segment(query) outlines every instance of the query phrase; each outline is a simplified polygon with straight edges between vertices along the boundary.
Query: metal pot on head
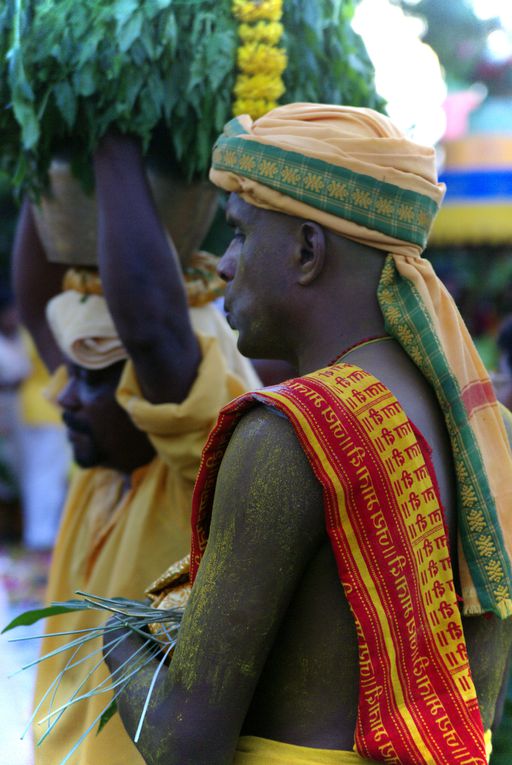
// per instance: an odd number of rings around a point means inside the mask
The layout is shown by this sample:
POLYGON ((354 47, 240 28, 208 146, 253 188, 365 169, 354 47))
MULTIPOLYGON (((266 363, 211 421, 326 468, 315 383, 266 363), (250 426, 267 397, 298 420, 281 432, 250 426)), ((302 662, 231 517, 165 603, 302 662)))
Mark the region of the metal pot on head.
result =
MULTIPOLYGON (((61 159, 54 159, 49 169, 50 189, 33 208, 37 229, 49 261, 76 266, 97 266, 97 214, 95 197, 85 193, 78 180, 72 175, 69 163, 61 159)), ((207 179, 188 182, 175 172, 166 169, 162 172, 152 164, 147 166, 147 176, 161 221, 172 238, 183 266, 187 265, 193 252, 198 250, 212 222, 217 204, 217 190, 207 179)))

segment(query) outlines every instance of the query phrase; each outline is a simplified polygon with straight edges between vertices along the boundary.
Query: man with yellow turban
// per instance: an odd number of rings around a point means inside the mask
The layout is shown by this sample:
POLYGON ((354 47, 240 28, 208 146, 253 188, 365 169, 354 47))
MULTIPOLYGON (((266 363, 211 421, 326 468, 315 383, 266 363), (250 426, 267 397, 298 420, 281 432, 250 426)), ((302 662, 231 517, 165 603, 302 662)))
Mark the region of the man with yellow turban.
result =
MULTIPOLYGON (((191 564, 192 590, 168 674, 159 681, 137 746, 149 765, 292 763, 340 764, 382 762, 404 765, 484 765, 488 760, 489 736, 512 634, 511 528, 512 458, 493 389, 454 303, 421 253, 444 191, 436 179, 434 151, 411 142, 386 118, 370 110, 296 103, 275 109, 253 123, 244 116, 229 123, 213 150, 211 181, 231 193, 226 213, 235 235, 218 268, 227 283, 226 308, 244 354, 283 358, 298 366, 301 377, 243 396, 223 409, 205 448, 194 495, 191 564)), ((133 735, 145 694, 143 670, 134 687, 119 703, 124 724, 133 735)), ((113 671, 138 641, 136 637, 106 659, 113 671)))
MULTIPOLYGON (((213 302, 223 285, 215 272, 216 257, 196 252, 204 233, 204 221, 190 216, 194 185, 175 177, 173 240, 165 234, 150 194, 140 148, 130 137, 107 136, 95 155, 96 195, 98 206, 99 273, 90 270, 67 270, 61 292, 62 266, 47 262, 29 204, 23 206, 15 249, 16 281, 23 314, 49 367, 58 369, 51 384, 51 393, 61 407, 78 470, 74 474, 54 551, 47 595, 48 602, 70 599, 78 589, 109 597, 144 598, 144 588, 171 562, 187 554, 190 544, 190 511, 192 492, 203 446, 220 408, 236 396, 260 383, 249 362, 237 352, 235 336, 213 302), (56 293, 48 303, 44 322, 43 307, 51 293, 56 293)), ((69 761, 74 764, 140 765, 144 762, 117 719, 109 724, 109 735, 95 735, 105 700, 93 695, 66 711, 52 735, 35 750, 38 765, 58 765, 87 730, 93 731, 69 761)), ((101 657, 100 639, 76 656, 71 653, 59 654, 40 665, 36 685, 34 734, 37 742, 47 730, 38 722, 76 691, 79 696, 110 677, 101 657)), ((57 624, 49 619, 41 651, 45 655, 63 644, 61 639, 50 636, 54 631, 83 630, 102 624, 102 616, 89 610, 65 614, 57 624)), ((209 207, 215 202, 215 189, 207 190, 209 207)))

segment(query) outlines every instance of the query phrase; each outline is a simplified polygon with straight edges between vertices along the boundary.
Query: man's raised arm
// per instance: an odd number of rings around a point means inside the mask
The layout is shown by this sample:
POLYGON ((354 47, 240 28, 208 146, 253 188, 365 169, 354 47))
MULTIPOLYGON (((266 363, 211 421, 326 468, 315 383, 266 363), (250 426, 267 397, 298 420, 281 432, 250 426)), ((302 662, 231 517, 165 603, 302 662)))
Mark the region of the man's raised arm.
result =
POLYGON ((192 330, 178 256, 159 219, 147 181, 140 147, 137 141, 128 136, 108 135, 102 141, 95 155, 96 192, 98 204, 98 248, 99 265, 105 296, 119 335, 135 367, 143 395, 152 403, 179 403, 185 398, 195 378, 200 360, 199 345, 192 330))
POLYGON ((45 311, 48 301, 61 291, 63 277, 67 267, 59 264, 52 263, 48 261, 36 228, 29 199, 25 198, 19 214, 13 250, 13 286, 21 321, 31 334, 41 357, 50 371, 54 371, 63 360, 62 353, 57 345, 48 325, 45 311))

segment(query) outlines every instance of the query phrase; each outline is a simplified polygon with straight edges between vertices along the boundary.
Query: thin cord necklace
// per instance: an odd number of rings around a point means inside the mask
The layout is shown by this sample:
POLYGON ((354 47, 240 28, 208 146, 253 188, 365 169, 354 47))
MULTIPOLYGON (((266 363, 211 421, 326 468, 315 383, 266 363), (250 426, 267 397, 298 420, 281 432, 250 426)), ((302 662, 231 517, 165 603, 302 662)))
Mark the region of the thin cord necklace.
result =
POLYGON ((342 351, 330 361, 328 362, 327 366, 331 366, 341 361, 347 355, 353 351, 360 348, 376 343, 387 340, 393 340, 394 338, 386 333, 381 335, 373 336, 362 340, 355 343, 342 351))

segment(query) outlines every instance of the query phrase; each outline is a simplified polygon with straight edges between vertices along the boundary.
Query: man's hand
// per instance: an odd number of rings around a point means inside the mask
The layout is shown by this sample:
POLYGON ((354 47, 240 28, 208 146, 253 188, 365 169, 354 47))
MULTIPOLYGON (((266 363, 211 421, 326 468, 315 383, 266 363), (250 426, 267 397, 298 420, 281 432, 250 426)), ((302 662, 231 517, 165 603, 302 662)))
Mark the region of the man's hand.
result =
POLYGON ((133 742, 137 734, 142 714, 150 691, 151 699, 145 713, 145 718, 137 740, 135 744, 148 763, 159 762, 151 758, 157 743, 164 731, 159 732, 156 718, 161 716, 165 706, 161 704, 162 688, 167 671, 165 656, 154 650, 154 642, 149 634, 147 639, 124 626, 117 617, 112 617, 105 625, 103 640, 103 656, 115 683, 124 674, 129 674, 136 665, 140 667, 116 700, 119 713, 124 726, 133 742))

